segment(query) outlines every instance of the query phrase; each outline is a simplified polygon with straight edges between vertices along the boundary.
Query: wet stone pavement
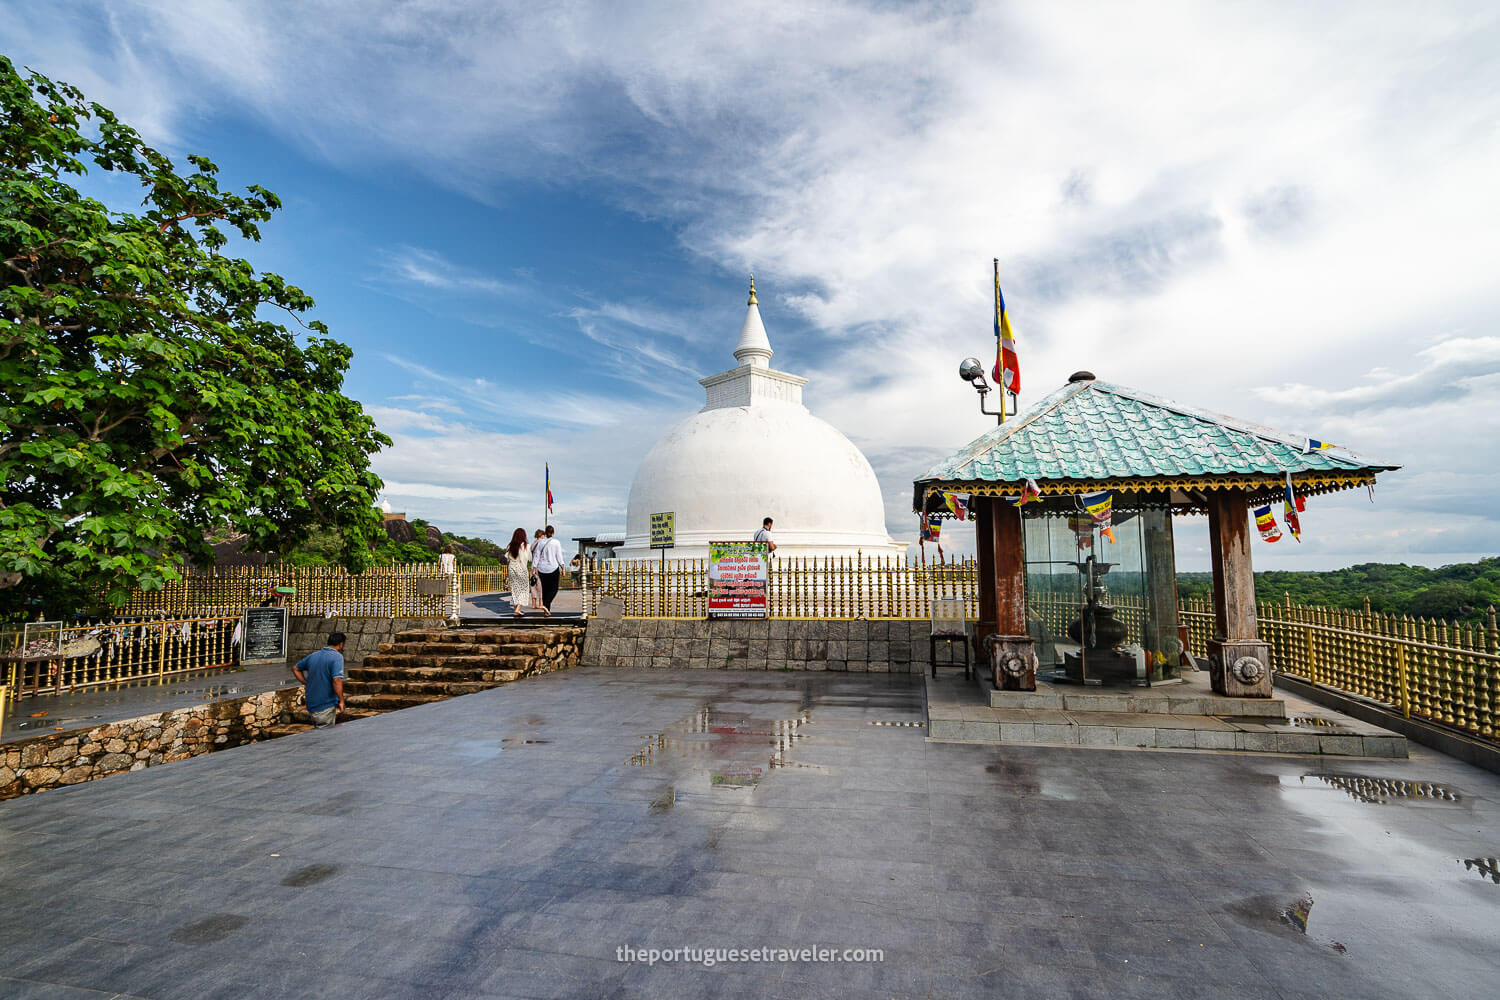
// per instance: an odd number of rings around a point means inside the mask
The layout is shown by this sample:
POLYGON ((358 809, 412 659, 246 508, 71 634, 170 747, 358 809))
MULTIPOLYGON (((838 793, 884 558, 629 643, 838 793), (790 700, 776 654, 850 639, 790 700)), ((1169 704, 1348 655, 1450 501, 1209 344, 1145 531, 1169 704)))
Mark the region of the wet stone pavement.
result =
POLYGON ((302 998, 699 997, 1239 997, 1492 997, 1500 970, 1500 778, 1414 747, 1409 761, 963 745, 925 740, 921 677, 580 669, 336 727, 0 804, 0 997, 302 998), (875 962, 622 963, 625 949, 883 949, 875 962))

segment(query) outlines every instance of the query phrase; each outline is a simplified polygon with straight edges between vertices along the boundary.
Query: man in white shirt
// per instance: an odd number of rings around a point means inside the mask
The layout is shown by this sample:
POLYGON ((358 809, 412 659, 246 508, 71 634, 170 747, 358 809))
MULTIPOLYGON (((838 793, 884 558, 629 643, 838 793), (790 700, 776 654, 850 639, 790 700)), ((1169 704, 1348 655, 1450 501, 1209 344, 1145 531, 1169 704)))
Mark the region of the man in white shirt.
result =
POLYGON ((533 564, 536 569, 541 582, 544 615, 550 618, 550 607, 557 593, 564 559, 561 543, 554 537, 555 529, 549 525, 545 530, 545 538, 536 545, 532 553, 533 564))
POLYGON ((769 552, 775 553, 777 546, 772 534, 773 519, 769 517, 764 518, 762 527, 756 531, 753 537, 753 541, 767 543, 769 552))

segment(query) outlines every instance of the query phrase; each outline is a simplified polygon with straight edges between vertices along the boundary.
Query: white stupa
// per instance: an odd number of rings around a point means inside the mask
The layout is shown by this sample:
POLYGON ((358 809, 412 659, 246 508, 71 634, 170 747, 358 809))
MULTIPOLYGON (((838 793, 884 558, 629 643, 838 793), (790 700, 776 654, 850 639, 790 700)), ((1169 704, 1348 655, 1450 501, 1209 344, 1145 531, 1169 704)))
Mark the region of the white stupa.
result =
POLYGON ((642 460, 630 489, 625 542, 615 555, 622 559, 659 557, 650 548, 650 514, 668 511, 675 512, 675 544, 667 558, 707 558, 709 541, 749 540, 766 516, 773 517, 778 556, 904 555, 906 546, 892 540, 886 531, 883 500, 875 474, 865 456, 837 429, 812 415, 801 403, 806 378, 769 368, 772 352, 760 314, 752 277, 747 313, 734 353, 739 366, 700 380, 708 396, 703 410, 670 429, 642 460))

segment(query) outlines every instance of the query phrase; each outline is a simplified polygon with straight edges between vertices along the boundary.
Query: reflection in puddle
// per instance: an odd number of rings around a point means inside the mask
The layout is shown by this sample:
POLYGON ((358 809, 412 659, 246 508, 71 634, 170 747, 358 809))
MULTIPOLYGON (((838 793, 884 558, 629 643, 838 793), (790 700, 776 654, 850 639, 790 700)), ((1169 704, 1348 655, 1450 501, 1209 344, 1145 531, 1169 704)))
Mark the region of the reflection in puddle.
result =
POLYGON ((1300 776, 1299 781, 1304 784, 1310 778, 1343 791, 1355 800, 1370 804, 1388 804, 1391 800, 1408 799, 1419 799, 1438 802, 1457 803, 1461 801, 1460 793, 1436 783, 1361 776, 1353 776, 1326 774, 1308 774, 1300 776))
POLYGON ((1298 930, 1301 934, 1306 934, 1308 920, 1314 901, 1310 893, 1305 893, 1288 907, 1280 911, 1280 919, 1298 930))
MULTIPOLYGON (((794 719, 762 720, 720 716, 706 705, 668 729, 649 738, 643 747, 626 762, 633 766, 642 766, 659 761, 664 755, 681 756, 703 756, 719 758, 759 755, 756 748, 770 747, 768 767, 786 767, 786 757, 797 741, 806 737, 802 729, 810 724, 810 711, 802 710, 794 719)), ((712 785, 743 786, 756 784, 764 772, 761 768, 736 760, 729 767, 713 769, 712 785)))
POLYGON ((1294 716, 1287 721, 1290 726, 1296 728, 1309 728, 1337 730, 1342 728, 1338 723, 1332 720, 1314 716, 1294 716))
POLYGON ((1477 858, 1460 859, 1460 863, 1468 870, 1496 884, 1500 884, 1500 859, 1492 857, 1477 858))
POLYGON ((925 723, 920 721, 879 721, 871 720, 868 724, 873 726, 894 727, 907 727, 912 728, 925 727, 925 723))
POLYGON ((530 738, 518 735, 512 735, 501 738, 501 746, 504 748, 513 748, 523 746, 551 744, 551 740, 543 739, 530 738))

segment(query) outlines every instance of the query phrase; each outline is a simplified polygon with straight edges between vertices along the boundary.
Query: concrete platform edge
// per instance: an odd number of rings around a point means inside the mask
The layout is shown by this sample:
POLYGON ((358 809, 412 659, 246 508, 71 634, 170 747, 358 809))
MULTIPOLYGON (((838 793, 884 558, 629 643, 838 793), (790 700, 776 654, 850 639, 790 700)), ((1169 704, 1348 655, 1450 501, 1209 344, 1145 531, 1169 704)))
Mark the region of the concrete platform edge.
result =
POLYGON ((1275 686, 1319 704, 1360 720, 1398 733, 1409 740, 1469 764, 1500 775, 1500 746, 1489 745, 1479 740, 1418 719, 1408 719, 1404 715, 1342 692, 1278 673, 1274 680, 1275 686))

